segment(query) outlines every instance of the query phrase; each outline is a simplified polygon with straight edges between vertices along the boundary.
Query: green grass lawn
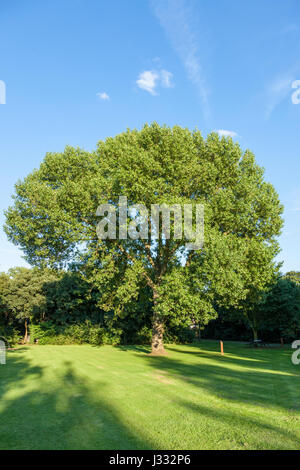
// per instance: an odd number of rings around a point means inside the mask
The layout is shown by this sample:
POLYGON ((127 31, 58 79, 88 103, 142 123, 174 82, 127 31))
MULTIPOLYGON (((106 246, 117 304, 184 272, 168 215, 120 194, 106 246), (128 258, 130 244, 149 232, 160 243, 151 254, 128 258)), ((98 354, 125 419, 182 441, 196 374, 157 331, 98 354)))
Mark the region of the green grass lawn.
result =
POLYGON ((198 345, 169 345, 167 357, 155 357, 147 356, 148 349, 143 347, 125 347, 116 348, 108 346, 97 348, 89 346, 40 346, 22 347, 14 351, 8 351, 7 365, 0 365, 0 449, 300 449, 300 367, 291 363, 291 348, 277 348, 256 350, 232 343, 225 343, 225 357, 220 357, 218 342, 203 341, 198 345))

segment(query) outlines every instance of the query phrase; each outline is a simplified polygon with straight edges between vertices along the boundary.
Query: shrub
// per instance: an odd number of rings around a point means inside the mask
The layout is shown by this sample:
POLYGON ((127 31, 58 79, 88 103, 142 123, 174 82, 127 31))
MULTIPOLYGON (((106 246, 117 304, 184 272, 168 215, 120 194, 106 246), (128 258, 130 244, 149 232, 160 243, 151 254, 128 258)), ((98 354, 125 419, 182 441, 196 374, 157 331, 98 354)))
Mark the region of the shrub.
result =
POLYGON ((30 324, 31 342, 37 342, 42 345, 49 344, 63 345, 70 344, 84 344, 86 343, 94 345, 111 344, 119 344, 120 336, 120 332, 108 332, 101 326, 92 324, 89 320, 83 323, 62 326, 56 325, 50 322, 42 322, 39 324, 30 324))
POLYGON ((152 331, 151 327, 143 326, 136 334, 135 340, 135 344, 151 344, 152 335, 152 331))
MULTIPOLYGON (((37 342, 42 345, 49 344, 63 345, 72 344, 91 344, 97 346, 106 344, 115 346, 121 344, 151 344, 152 331, 150 327, 145 325, 130 335, 127 335, 125 340, 124 330, 120 327, 106 327, 94 324, 88 320, 83 323, 76 323, 62 326, 51 322, 42 322, 38 324, 30 324, 30 338, 32 343, 37 342)), ((194 331, 187 327, 172 327, 167 326, 165 333, 165 339, 166 343, 190 343, 194 341, 195 337, 194 331)))
POLYGON ((22 340, 22 336, 19 331, 19 330, 12 326, 1 326, 0 329, 0 339, 5 339, 10 348, 11 347, 21 342, 22 340))
POLYGON ((109 344, 115 346, 120 344, 121 342, 122 331, 121 329, 111 328, 109 330, 107 329, 103 329, 103 344, 109 344))
POLYGON ((184 344, 191 343, 195 341, 195 332, 192 328, 188 327, 178 326, 174 326, 170 327, 167 327, 164 336, 164 340, 166 344, 176 343, 177 344, 184 344))

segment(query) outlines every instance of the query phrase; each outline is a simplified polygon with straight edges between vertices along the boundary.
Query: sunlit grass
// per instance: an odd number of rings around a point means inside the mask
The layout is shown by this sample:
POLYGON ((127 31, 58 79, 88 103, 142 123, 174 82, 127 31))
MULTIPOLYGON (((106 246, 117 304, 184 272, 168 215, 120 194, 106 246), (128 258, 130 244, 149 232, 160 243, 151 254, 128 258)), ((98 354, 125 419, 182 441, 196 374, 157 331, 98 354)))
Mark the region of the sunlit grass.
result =
POLYGON ((167 357, 150 357, 146 347, 133 347, 115 348, 107 346, 99 348, 88 346, 32 346, 8 352, 7 365, 0 365, 0 449, 300 449, 300 367, 291 364, 291 350, 278 348, 255 350, 231 343, 225 343, 225 356, 220 356, 218 343, 205 341, 197 345, 179 346, 170 344, 167 357))

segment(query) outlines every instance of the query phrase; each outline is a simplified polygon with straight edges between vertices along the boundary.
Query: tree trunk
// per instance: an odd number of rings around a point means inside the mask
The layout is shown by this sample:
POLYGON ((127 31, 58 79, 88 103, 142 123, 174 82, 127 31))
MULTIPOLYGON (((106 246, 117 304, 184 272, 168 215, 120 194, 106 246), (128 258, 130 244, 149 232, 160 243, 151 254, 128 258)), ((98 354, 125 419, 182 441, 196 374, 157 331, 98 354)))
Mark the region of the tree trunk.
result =
POLYGON ((254 327, 252 327, 253 337, 254 341, 258 339, 258 333, 256 328, 254 327))
POLYGON ((245 315, 247 319, 249 325, 252 331, 253 335, 253 339, 255 342, 258 338, 258 335, 257 320, 255 317, 255 315, 252 316, 252 319, 245 311, 245 315))
POLYGON ((26 318, 25 320, 25 332, 24 339, 24 343, 27 343, 28 341, 28 323, 26 318))
POLYGON ((154 355, 164 355, 166 354, 163 343, 163 339, 164 327, 163 323, 159 317, 155 314, 153 315, 152 336, 152 347, 151 354, 154 355))
POLYGON ((153 293, 154 307, 154 312, 152 320, 152 342, 151 355, 165 355, 166 353, 163 343, 164 324, 162 318, 158 315, 155 312, 155 307, 157 303, 157 299, 158 295, 156 291, 154 289, 153 293))
POLYGON ((200 343, 201 339, 201 328, 199 323, 198 328, 198 340, 200 343))

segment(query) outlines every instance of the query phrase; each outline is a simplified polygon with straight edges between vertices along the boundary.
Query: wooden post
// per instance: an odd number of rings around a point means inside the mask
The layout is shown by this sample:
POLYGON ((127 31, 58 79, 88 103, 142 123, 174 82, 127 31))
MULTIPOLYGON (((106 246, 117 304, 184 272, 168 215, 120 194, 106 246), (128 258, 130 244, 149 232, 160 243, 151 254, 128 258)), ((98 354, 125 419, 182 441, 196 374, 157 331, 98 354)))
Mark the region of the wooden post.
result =
POLYGON ((220 341, 221 355, 223 356, 224 355, 223 342, 224 341, 220 341))
POLYGON ((280 338, 281 344, 281 346, 284 346, 284 343, 283 338, 280 338))

